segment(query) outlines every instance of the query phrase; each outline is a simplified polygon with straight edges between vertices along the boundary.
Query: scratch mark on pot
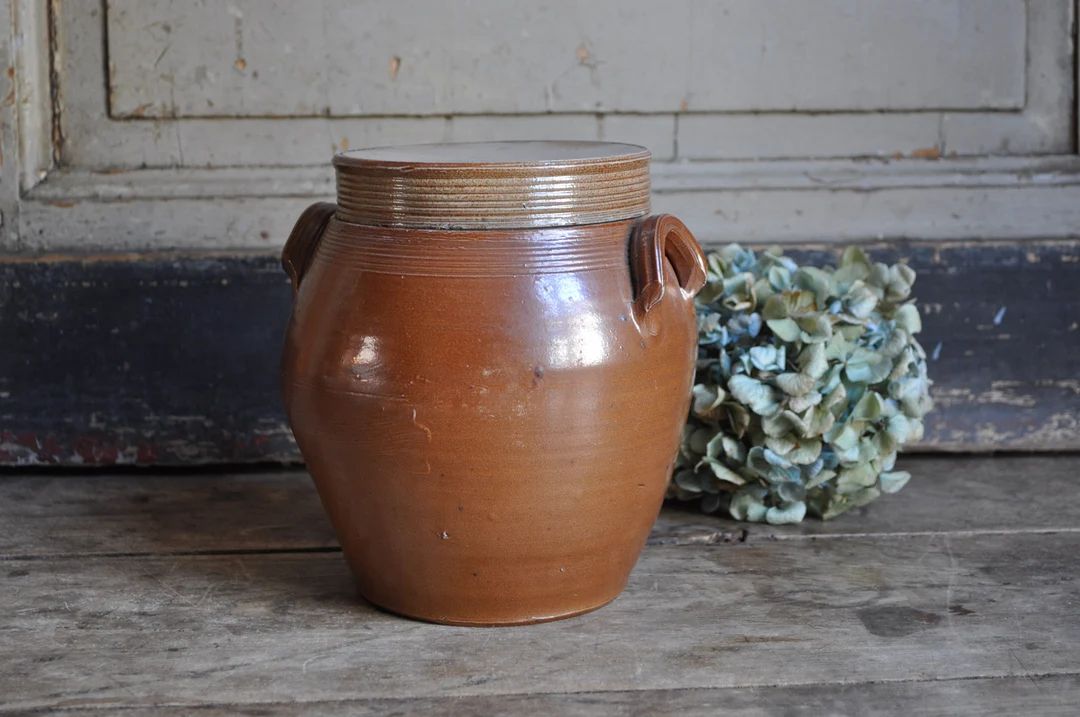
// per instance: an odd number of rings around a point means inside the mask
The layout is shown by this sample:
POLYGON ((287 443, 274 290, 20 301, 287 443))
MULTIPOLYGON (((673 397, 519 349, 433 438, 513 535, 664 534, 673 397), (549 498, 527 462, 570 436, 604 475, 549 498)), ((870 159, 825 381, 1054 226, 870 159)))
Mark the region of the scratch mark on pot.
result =
POLYGON ((942 351, 943 345, 943 341, 938 341, 935 346, 931 354, 931 361, 937 361, 940 357, 942 351))
POLYGON ((993 319, 993 325, 1001 325, 1006 314, 1007 307, 1003 306, 998 310, 993 319))
POLYGON ((416 408, 413 408, 412 413, 412 420, 413 424, 422 430, 426 435, 428 442, 432 442, 432 432, 430 428, 423 423, 418 421, 416 408))

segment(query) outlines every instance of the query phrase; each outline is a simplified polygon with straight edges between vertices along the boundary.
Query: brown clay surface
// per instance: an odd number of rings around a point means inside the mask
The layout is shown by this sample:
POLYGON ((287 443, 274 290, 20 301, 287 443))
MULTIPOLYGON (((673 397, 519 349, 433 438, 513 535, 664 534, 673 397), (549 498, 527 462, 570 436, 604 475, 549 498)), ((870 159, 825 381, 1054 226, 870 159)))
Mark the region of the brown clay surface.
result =
POLYGON ((430 228, 478 229, 563 226, 596 223, 643 216, 649 211, 649 152, 643 147, 625 144, 577 141, 525 141, 509 142, 454 143, 362 149, 336 155, 339 219, 360 224, 430 228))
POLYGON ((462 624, 509 624, 547 620, 588 611, 612 600, 623 588, 659 509, 688 405, 696 336, 692 297, 705 279, 701 250, 682 224, 670 217, 527 229, 445 230, 361 225, 333 217, 334 205, 316 205, 303 215, 285 251, 285 264, 299 290, 284 350, 284 392, 291 425, 364 597, 391 611, 425 620, 462 624))

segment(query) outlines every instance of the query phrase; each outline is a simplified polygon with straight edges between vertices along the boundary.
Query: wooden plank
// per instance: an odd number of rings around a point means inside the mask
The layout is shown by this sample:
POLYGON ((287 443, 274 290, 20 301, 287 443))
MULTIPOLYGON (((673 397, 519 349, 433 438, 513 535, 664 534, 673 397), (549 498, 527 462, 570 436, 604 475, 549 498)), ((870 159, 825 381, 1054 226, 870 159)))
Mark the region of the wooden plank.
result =
MULTIPOLYGON (((702 191, 696 188, 654 192, 653 210, 679 215, 704 243, 802 244, 824 242, 837 244, 895 240, 1028 241, 1076 236, 1080 229, 1080 186, 1054 184, 1022 187, 960 187, 830 188, 824 185, 808 190, 799 188, 702 191)), ((23 200, 19 212, 18 246, 29 252, 138 251, 244 249, 275 249, 301 210, 317 198, 309 196, 280 198, 242 196, 216 199, 156 198, 120 203, 73 199, 23 200)))
POLYGON ((0 689, 7 709, 181 705, 262 702, 794 685, 1076 674, 1080 661, 1080 621, 1076 620, 1076 596, 1080 590, 1080 533, 1048 535, 928 536, 888 542, 862 538, 827 541, 769 541, 719 549, 681 546, 647 548, 625 594, 605 609, 573 620, 528 627, 486 630, 427 625, 391 616, 357 602, 340 555, 294 554, 5 561, 0 594, 0 689))
MULTIPOLYGON (((1075 58, 1075 43, 1063 30, 1075 26, 1075 6, 1068 2, 1028 2, 1026 12, 1027 40, 1027 64, 1026 95, 1023 112, 921 112, 797 114, 777 113, 748 115, 693 113, 680 116, 677 139, 680 157, 697 159, 704 158, 769 158, 935 154, 940 156, 1007 155, 1033 155, 1074 152, 1075 86, 1072 82, 1051 79, 1061 74, 1063 57, 1075 58)), ((880 225, 888 221, 887 210, 876 219, 880 225)), ((847 218, 835 221, 835 226, 845 225, 847 218)))
POLYGON ((1076 116, 1074 104, 1078 87, 1071 82, 1052 79, 1062 71, 1062 58, 1070 58, 1075 65, 1077 45, 1066 28, 1076 28, 1076 3, 1027 1, 1027 73, 1025 106, 1023 112, 946 112, 941 115, 941 139, 943 155, 1008 154, 1040 154, 1050 152, 1075 152, 1077 144, 1067 145, 1076 116))
POLYGON ((16 30, 18 20, 16 0, 0 0, 0 247, 13 242, 16 236, 20 175, 20 139, 16 130, 19 124, 20 107, 17 99, 20 93, 20 78, 16 77, 15 69, 18 57, 16 30))
POLYGON ((937 112, 912 113, 838 113, 816 114, 778 113, 749 115, 735 114, 688 114, 679 117, 677 141, 680 157, 696 159, 755 159, 766 160, 800 158, 877 157, 911 156, 917 152, 942 152, 940 132, 941 119, 937 112))
POLYGON ((651 151, 653 162, 667 162, 675 159, 677 148, 676 136, 677 124, 676 114, 633 115, 629 114, 608 114, 599 116, 599 140, 621 142, 645 146, 651 151))
MULTIPOLYGON (((0 4, 0 11, 7 5, 11 14, 12 59, 6 63, 0 58, 0 67, 10 67, 3 78, 15 84, 14 88, 0 93, 5 99, 1 103, 0 118, 9 106, 16 117, 1 124, 6 125, 0 135, 9 132, 13 134, 6 153, 6 161, 0 161, 0 167, 7 165, 18 170, 18 182, 14 183, 16 191, 26 191, 41 181, 54 164, 54 138, 52 130, 53 109, 50 82, 50 35, 49 10, 47 5, 33 0, 9 0, 0 4)), ((8 137, 0 141, 7 144, 8 137)))
MULTIPOLYGON (((57 69, 63 89, 63 112, 60 117, 64 139, 64 165, 90 169, 154 167, 309 165, 325 162, 329 148, 459 139, 474 135, 472 116, 429 117, 301 118, 286 120, 259 117, 164 119, 130 122, 110 120, 106 94, 108 58, 100 3, 61 3, 56 9, 59 36, 64 38, 57 49, 57 69)), ((598 128, 607 140, 623 138, 605 131, 606 119, 619 118, 629 121, 661 119, 670 125, 701 122, 700 131, 679 141, 679 158, 717 157, 717 147, 731 150, 730 158, 777 156, 777 150, 811 157, 834 156, 846 136, 852 145, 847 154, 864 154, 881 145, 893 150, 926 149, 939 144, 942 153, 1016 155, 1072 152, 1072 83, 1060 78, 1073 50, 1066 30, 1071 24, 1072 0, 1027 3, 1027 65, 1023 111, 891 112, 881 121, 876 113, 824 113, 810 119, 798 114, 669 112, 645 116, 607 113, 597 115, 598 128), (927 122, 940 129, 929 142, 919 141, 928 128, 927 122), (889 125, 900 145, 885 141, 883 124, 889 125), (726 141, 728 136, 739 136, 736 146, 726 141)), ((478 118, 496 127, 501 138, 521 137, 543 123, 550 137, 597 139, 594 128, 581 135, 580 115, 502 115, 478 118)), ((631 132, 625 138, 656 142, 657 156, 663 157, 675 140, 674 135, 654 139, 631 132)), ((877 219, 881 225, 892 221, 894 214, 884 211, 877 219)), ((839 216, 834 224, 842 226, 846 220, 839 216)), ((1032 214, 1025 225, 1039 218, 1032 214)))
POLYGON ((857 13, 846 0, 821 0, 810 7, 778 0, 656 3, 604 1, 585 4, 564 0, 521 8, 492 0, 473 2, 467 8, 433 7, 421 0, 360 4, 331 0, 303 4, 250 0, 180 7, 172 0, 108 0, 107 9, 110 107, 114 118, 277 116, 429 115, 482 113, 734 111, 805 111, 937 109, 1021 110, 1025 97, 1026 14, 1024 0, 863 0, 857 13), (651 40, 666 43, 663 63, 641 48, 651 40), (508 29, 529 27, 509 41, 508 29), (798 63, 784 49, 798 47, 798 63))
MULTIPOLYGON (((785 714, 869 715, 917 714, 923 717, 1012 717, 1018 714, 1073 717, 1080 698, 1080 677, 1073 675, 1054 675, 1033 677, 870 683, 838 683, 798 686, 714 689, 644 690, 605 692, 358 700, 209 705, 200 707, 196 714, 207 717, 231 715, 283 715, 317 711, 321 715, 366 717, 380 715, 413 715, 452 716, 495 715, 591 717, 599 715, 649 715, 657 717, 713 717, 718 714, 745 717, 785 714)), ((125 709, 124 714, 130 717, 191 713, 192 707, 157 706, 125 709)), ((102 713, 94 708, 64 708, 62 714, 74 717, 88 717, 102 713)))
MULTIPOLYGON (((1080 235, 1080 161, 1075 155, 1039 158, 864 161, 838 160, 747 162, 655 162, 652 169, 654 210, 678 214, 704 242, 834 243, 908 239, 940 239, 1020 241, 1080 235)), ((331 168, 326 164, 317 167, 285 168, 150 169, 104 173, 69 170, 53 174, 22 200, 18 221, 20 248, 36 251, 95 251, 234 248, 272 250, 278 246, 301 210, 312 201, 334 198, 331 168)), ((489 137, 515 131, 471 117, 474 131, 487 124, 489 137)), ((546 122, 519 120, 522 133, 539 133, 546 122)), ((244 144, 241 137, 230 151, 244 144)))
MULTIPOLYGON (((337 545, 309 477, 301 470, 213 474, 105 474, 55 475, 34 473, 0 476, 0 559, 86 556, 328 550, 337 545)), ((855 536, 889 538, 940 532, 979 534, 1009 532, 1043 533, 1080 530, 1080 503, 1060 499, 1075 490, 1080 458, 1011 456, 995 458, 903 456, 899 466, 914 475, 907 489, 828 523, 810 519, 794 527, 743 523, 699 513, 695 504, 670 503, 660 515, 649 541, 657 545, 700 545, 792 539, 855 536)))
MULTIPOLYGON (((280 406, 277 374, 281 339, 290 309, 290 289, 274 255, 156 254, 132 256, 58 256, 0 259, 0 409, 0 463, 84 465, 294 461, 299 459, 280 406)), ((929 417, 923 448, 954 450, 1064 450, 1080 448, 1080 329, 1080 294, 1073 290, 1080 278, 1080 241, 940 244, 919 241, 867 247, 876 259, 908 261, 920 274, 915 290, 926 315, 921 340, 932 357, 930 365, 938 407, 929 417)), ((833 249, 800 247, 792 255, 819 262, 836 261, 833 249)))
POLYGON ((50 463, 70 465, 293 461, 298 455, 280 405, 278 366, 282 336, 291 307, 291 293, 275 257, 263 256, 156 257, 54 258, 42 262, 0 261, 0 392, 0 464, 50 463))
POLYGON ((946 532, 952 534, 1029 533, 1080 531, 1080 507, 1071 508, 1059 497, 1075 491, 1080 470, 1080 458, 1060 456, 997 456, 993 457, 927 456, 903 456, 898 466, 914 475, 906 489, 827 522, 809 519, 797 525, 774 526, 746 523, 700 513, 695 503, 669 502, 655 525, 649 542, 653 544, 714 544, 768 540, 868 537, 893 538, 946 532))
MULTIPOLYGON (((716 192, 791 191, 846 191, 879 192, 896 189, 1013 189, 1072 188, 1080 193, 1080 159, 1073 154, 1041 157, 1002 157, 954 158, 947 161, 890 158, 879 161, 835 159, 831 160, 780 160, 754 163, 718 161, 690 163, 654 161, 651 167, 652 190, 657 194, 688 193, 708 194, 716 192)), ((60 203, 87 200, 110 202, 156 199, 198 199, 208 204, 215 198, 304 198, 321 200, 334 197, 334 172, 328 160, 317 166, 245 167, 215 167, 121 170, 99 172, 68 168, 52 173, 26 197, 31 201, 60 203)), ((480 128, 496 132, 494 126, 475 119, 473 139, 481 138, 480 128)), ((630 117, 608 117, 601 124, 629 121, 630 117)), ((659 117, 637 117, 646 127, 659 117)))
POLYGON ((291 551, 337 549, 337 543, 308 474, 297 470, 263 472, 135 475, 67 474, 62 475, 30 474, 0 476, 0 559, 76 555, 112 555, 291 551))
POLYGON ((964 240, 971 238, 1006 241, 1075 235, 1080 222, 1080 192, 1075 187, 1055 186, 1022 188, 899 188, 882 191, 854 189, 842 189, 807 192, 797 190, 716 192, 712 194, 693 191, 658 194, 653 209, 677 215, 706 242, 793 243, 825 240, 837 243, 852 243, 874 238, 881 240, 920 239, 964 240), (1053 222, 1055 228, 1037 238, 1031 227, 1053 222))

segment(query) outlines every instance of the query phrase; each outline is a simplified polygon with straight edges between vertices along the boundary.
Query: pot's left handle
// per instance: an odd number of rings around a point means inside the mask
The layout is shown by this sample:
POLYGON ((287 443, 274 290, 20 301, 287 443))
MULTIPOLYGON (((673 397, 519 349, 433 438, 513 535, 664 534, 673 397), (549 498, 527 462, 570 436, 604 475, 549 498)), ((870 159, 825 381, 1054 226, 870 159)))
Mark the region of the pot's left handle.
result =
POLYGON ((311 205, 300 215, 283 249, 281 261, 283 268, 290 278, 295 295, 312 260, 320 240, 329 222, 336 212, 336 203, 320 202, 311 205))
POLYGON ((660 303, 667 291, 677 290, 685 301, 690 301, 707 281, 705 259, 702 249, 688 228, 673 215, 661 214, 644 218, 633 230, 630 247, 631 272, 634 286, 633 312, 640 325, 650 310, 660 303), (665 263, 670 263, 679 285, 670 287, 665 278, 665 263))

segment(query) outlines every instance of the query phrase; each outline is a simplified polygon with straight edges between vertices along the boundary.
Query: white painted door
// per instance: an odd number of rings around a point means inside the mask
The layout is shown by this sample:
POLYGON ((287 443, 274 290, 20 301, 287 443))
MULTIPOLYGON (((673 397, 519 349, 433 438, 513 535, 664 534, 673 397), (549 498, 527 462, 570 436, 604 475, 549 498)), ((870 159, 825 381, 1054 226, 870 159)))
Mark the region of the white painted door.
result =
POLYGON ((44 248, 277 247, 297 209, 310 198, 330 194, 328 159, 338 149, 387 143, 524 138, 586 138, 641 142, 655 153, 656 206, 679 209, 707 241, 734 239, 794 241, 910 236, 941 238, 1042 236, 1063 232, 1076 191, 1075 0, 611 0, 511 3, 493 0, 435 3, 422 0, 104 0, 58 0, 47 13, 33 0, 0 0, 14 18, 6 52, 27 71, 18 92, 39 109, 22 120, 21 190, 6 189, 5 241, 13 247, 44 248))

